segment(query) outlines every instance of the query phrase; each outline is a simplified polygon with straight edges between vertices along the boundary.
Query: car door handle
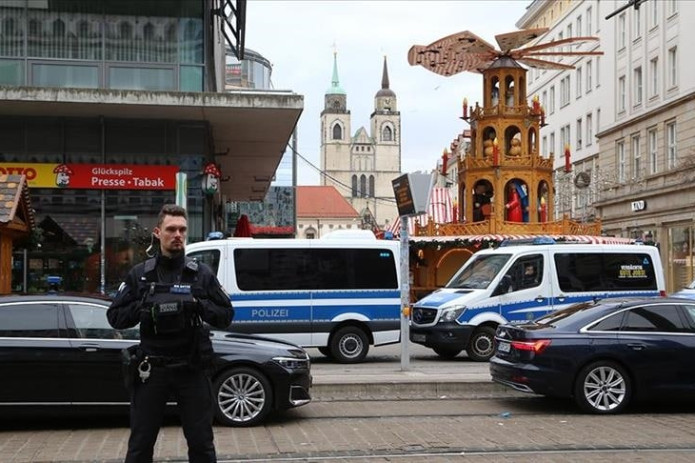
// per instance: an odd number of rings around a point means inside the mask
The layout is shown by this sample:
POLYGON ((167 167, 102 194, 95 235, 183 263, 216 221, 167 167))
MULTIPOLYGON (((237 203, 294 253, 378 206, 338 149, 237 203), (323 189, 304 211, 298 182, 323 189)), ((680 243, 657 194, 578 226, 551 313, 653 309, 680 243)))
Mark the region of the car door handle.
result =
POLYGON ((642 343, 627 343, 628 347, 636 351, 640 351, 646 349, 646 345, 642 343))
POLYGON ((79 349, 84 351, 87 352, 95 352, 99 350, 99 345, 94 343, 87 343, 79 345, 79 349))
POLYGON ((535 299, 536 302, 540 303, 546 301, 546 298, 542 296, 538 295, 535 299))

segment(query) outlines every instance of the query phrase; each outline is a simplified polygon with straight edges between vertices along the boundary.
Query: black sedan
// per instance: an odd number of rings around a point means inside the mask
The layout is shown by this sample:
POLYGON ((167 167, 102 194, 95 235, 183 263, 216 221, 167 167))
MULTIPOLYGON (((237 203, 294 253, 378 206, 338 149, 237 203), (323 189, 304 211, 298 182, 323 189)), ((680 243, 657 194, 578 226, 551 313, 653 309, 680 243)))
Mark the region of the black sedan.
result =
POLYGON ((622 412, 632 399, 648 399, 669 398, 679 395, 692 398, 695 393, 695 369, 692 362, 695 357, 695 301, 675 298, 654 298, 650 299, 605 299, 599 302, 578 304, 523 325, 501 325, 496 332, 497 351, 490 364, 492 380, 521 391, 556 397, 573 398, 581 409, 592 413, 607 414, 622 412))
MULTIPOLYGON (((0 296, 0 376, 2 383, 0 390, 0 409, 24 409, 44 411, 64 409, 73 411, 95 407, 105 412, 111 409, 128 410, 129 399, 121 375, 121 350, 135 344, 139 337, 138 329, 115 330, 107 323, 106 312, 110 301, 100 299, 56 294, 41 296, 0 296)), ((292 344, 252 336, 221 332, 212 332, 215 360, 212 379, 216 403, 216 419, 222 424, 230 426, 249 426, 261 423, 270 412, 307 404, 311 400, 309 392, 312 382, 309 357, 303 349, 292 344)))

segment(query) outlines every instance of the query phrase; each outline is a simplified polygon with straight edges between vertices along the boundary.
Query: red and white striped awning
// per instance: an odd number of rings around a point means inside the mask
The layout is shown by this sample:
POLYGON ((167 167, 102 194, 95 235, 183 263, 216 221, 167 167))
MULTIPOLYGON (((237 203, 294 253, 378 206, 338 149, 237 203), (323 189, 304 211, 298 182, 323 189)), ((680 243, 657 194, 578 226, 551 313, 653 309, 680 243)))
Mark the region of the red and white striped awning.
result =
POLYGON ((439 242, 443 243, 461 241, 473 241, 477 242, 490 241, 502 241, 506 239, 530 239, 542 236, 552 238, 559 241, 580 243, 593 244, 634 244, 635 240, 631 238, 604 236, 582 235, 537 235, 515 234, 485 234, 481 235, 464 235, 442 236, 411 236, 409 241, 414 243, 421 242, 439 242))
MULTIPOLYGON (((415 220, 419 220, 420 226, 425 226, 431 217, 434 223, 443 224, 453 222, 454 212, 454 208, 449 188, 440 187, 433 187, 430 195, 430 199, 426 214, 423 214, 409 218, 409 234, 412 235, 415 231, 415 220)), ((399 215, 386 229, 390 232, 395 236, 400 236, 400 232, 401 220, 399 215)))

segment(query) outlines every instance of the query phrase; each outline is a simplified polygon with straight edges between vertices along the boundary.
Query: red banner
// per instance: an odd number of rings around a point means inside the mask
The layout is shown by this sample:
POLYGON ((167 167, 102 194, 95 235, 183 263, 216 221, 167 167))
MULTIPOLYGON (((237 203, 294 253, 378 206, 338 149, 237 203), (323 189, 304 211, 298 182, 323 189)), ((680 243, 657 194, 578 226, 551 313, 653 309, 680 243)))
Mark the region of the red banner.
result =
POLYGON ((52 170, 55 177, 55 185, 59 188, 82 189, 133 190, 176 190, 176 175, 179 170, 179 166, 128 165, 110 164, 59 164, 52 170))

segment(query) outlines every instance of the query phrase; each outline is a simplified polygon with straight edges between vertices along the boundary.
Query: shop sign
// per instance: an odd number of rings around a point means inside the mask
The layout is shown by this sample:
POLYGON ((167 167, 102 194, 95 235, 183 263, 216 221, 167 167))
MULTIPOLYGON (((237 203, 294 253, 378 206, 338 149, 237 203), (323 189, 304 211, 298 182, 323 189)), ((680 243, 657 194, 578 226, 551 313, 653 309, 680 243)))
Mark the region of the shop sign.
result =
POLYGON ((115 190, 176 190, 176 175, 179 170, 178 166, 107 164, 62 164, 40 163, 0 163, 0 174, 17 175, 25 175, 30 188, 98 189, 115 190))
POLYGON ((647 204, 645 200, 642 200, 638 201, 633 201, 631 204, 631 208, 632 212, 637 212, 642 211, 646 209, 647 204))

